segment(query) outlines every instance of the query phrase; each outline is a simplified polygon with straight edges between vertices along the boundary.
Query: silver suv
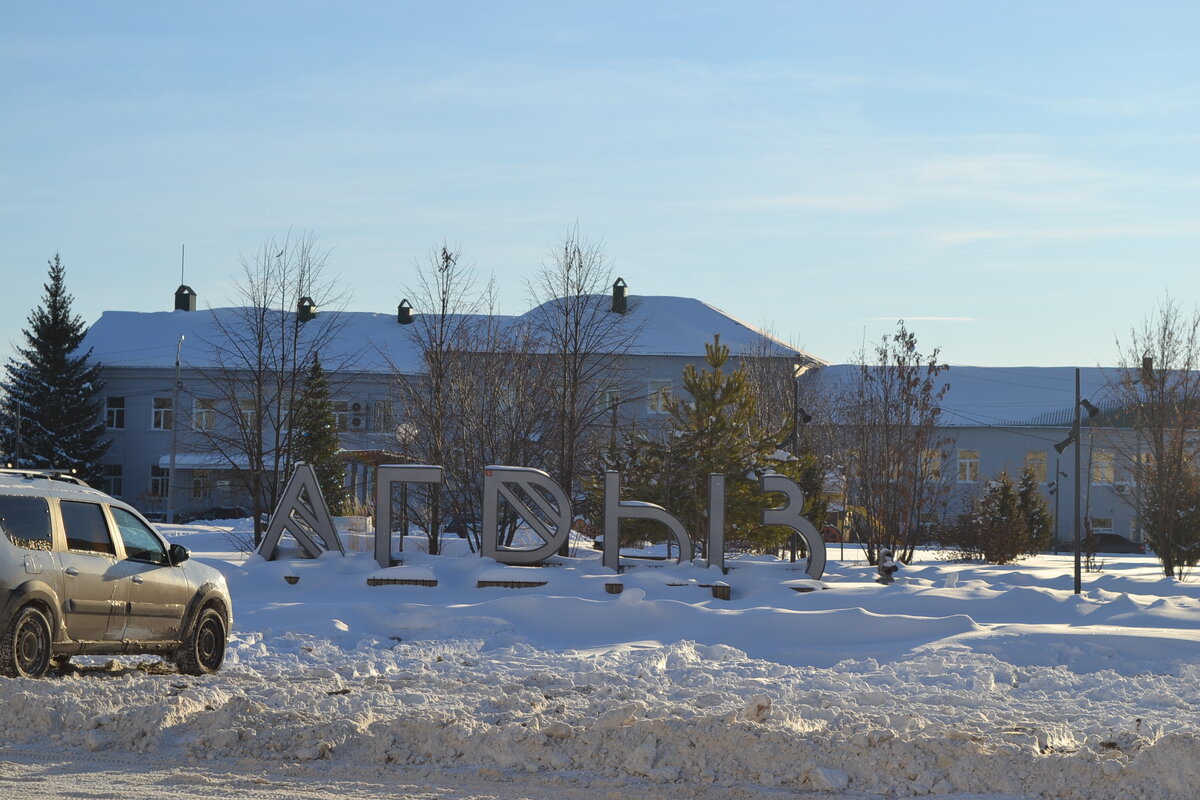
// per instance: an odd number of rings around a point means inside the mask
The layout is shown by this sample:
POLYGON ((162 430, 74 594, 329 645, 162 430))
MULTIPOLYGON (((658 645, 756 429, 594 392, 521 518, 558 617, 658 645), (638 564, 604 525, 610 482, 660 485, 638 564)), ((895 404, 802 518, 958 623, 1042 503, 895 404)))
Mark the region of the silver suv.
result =
POLYGON ((0 669, 0 674, 15 677, 41 677, 53 668, 62 668, 71 655, 160 654, 175 661, 182 672, 197 675, 213 672, 221 666, 232 621, 232 607, 225 579, 217 570, 190 560, 186 547, 167 543, 135 509, 59 471, 0 470, 0 669))

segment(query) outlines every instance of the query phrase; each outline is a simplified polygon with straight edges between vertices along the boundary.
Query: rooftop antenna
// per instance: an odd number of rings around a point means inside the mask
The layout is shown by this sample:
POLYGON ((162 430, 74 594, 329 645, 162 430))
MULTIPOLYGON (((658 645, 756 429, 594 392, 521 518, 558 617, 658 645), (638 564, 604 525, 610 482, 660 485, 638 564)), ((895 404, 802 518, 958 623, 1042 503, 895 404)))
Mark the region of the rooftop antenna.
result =
POLYGON ((182 285, 185 283, 184 278, 184 269, 185 261, 186 245, 181 243, 181 273, 180 284, 182 285))

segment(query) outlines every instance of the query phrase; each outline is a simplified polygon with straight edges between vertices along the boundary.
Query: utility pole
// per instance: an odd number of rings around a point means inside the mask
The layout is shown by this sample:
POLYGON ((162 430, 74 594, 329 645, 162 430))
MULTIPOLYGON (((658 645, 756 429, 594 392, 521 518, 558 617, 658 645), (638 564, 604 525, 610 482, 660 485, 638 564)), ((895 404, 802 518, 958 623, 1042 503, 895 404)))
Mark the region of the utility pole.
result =
POLYGON ((176 489, 176 462, 179 419, 179 403, 181 383, 180 374, 181 349, 185 337, 181 335, 177 344, 177 352, 175 362, 175 379, 172 398, 171 417, 171 436, 166 504, 164 521, 169 524, 174 524, 174 496, 176 489))

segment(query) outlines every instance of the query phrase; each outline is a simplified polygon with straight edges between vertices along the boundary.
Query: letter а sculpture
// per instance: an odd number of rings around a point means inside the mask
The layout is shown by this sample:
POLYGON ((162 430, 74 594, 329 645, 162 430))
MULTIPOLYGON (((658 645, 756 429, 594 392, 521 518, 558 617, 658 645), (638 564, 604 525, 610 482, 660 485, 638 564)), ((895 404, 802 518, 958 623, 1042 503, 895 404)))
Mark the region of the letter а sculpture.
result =
POLYGON ((333 522, 314 470, 307 463, 298 463, 277 505, 257 552, 267 560, 274 560, 281 538, 285 532, 291 534, 307 557, 315 558, 327 551, 335 550, 344 555, 344 549, 333 522))

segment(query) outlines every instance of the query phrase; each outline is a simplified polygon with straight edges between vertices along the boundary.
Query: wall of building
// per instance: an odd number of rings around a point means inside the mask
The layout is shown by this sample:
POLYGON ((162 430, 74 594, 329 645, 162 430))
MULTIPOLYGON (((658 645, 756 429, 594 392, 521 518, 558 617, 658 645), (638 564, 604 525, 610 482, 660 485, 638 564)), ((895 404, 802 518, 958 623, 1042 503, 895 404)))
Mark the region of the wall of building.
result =
MULTIPOLYGON (((1016 482, 1028 463, 1042 478, 1040 484, 1051 511, 1057 513, 1057 540, 1072 541, 1075 521, 1074 504, 1076 481, 1074 446, 1069 447, 1060 455, 1053 447, 1068 436, 1070 427, 958 427, 941 429, 946 440, 944 466, 952 486, 952 504, 962 508, 981 493, 987 482, 1005 472, 1016 482)), ((1132 431, 1115 429, 1089 429, 1085 424, 1080 445, 1081 480, 1078 485, 1081 499, 1081 530, 1090 518, 1097 530, 1107 530, 1140 541, 1128 468, 1121 455, 1129 449, 1121 443, 1132 436, 1132 431), (1112 456, 1112 469, 1106 468, 1106 453, 1112 456)))

